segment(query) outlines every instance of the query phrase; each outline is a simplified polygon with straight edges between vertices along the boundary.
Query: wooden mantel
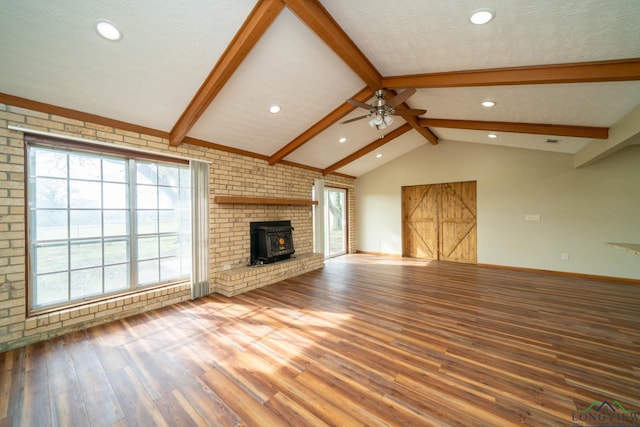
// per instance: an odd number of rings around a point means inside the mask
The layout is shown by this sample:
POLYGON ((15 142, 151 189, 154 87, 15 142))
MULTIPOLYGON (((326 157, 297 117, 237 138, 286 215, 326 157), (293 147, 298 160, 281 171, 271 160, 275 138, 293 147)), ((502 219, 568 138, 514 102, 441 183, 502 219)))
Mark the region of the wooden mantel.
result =
POLYGON ((302 205, 306 206, 317 205, 319 201, 300 199, 268 198, 256 197, 226 196, 214 196, 214 202, 220 204, 251 204, 274 205, 302 205))

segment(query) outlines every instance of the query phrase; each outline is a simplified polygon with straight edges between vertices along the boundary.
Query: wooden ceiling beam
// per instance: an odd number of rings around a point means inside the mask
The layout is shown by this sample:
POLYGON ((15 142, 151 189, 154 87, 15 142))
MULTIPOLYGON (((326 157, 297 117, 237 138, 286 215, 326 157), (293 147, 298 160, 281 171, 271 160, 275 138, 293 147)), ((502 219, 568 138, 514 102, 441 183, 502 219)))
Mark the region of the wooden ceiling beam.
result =
POLYGON ((640 58, 632 59, 548 65, 504 68, 436 73, 384 77, 381 82, 384 87, 393 89, 409 87, 420 88, 468 87, 481 86, 520 85, 570 83, 580 83, 640 80, 640 58))
POLYGON ((226 83, 284 7, 282 0, 260 0, 245 21, 225 51, 170 132, 170 146, 176 146, 180 145, 189 131, 204 112, 226 83))
MULTIPOLYGON (((438 145, 438 137, 434 134, 425 126, 420 125, 419 121, 420 117, 418 116, 402 116, 403 119, 414 129, 419 133, 433 145, 438 145)), ((388 90, 385 96, 387 100, 391 99, 397 95, 398 95, 398 92, 394 90, 388 90)), ((402 109, 408 109, 413 108, 405 102, 399 105, 395 108, 402 109)))
MULTIPOLYGON (((433 145, 438 145, 438 137, 429 129, 425 126, 420 125, 419 121, 420 117, 418 116, 401 116, 404 120, 433 145)), ((393 98, 398 95, 398 92, 394 90, 388 90, 385 96, 387 101, 393 98)), ((395 107, 401 109, 408 109, 413 108, 405 102, 395 107)))
MULTIPOLYGON (((280 161, 289 154, 332 125, 355 109, 356 107, 351 104, 345 102, 311 127, 305 131, 293 140, 284 146, 269 158, 269 164, 272 165, 280 161)), ((364 102, 373 97, 373 90, 368 87, 366 87, 351 98, 364 102)))
POLYGON ((414 129, 419 133, 433 145, 438 145, 438 137, 426 126, 420 125, 420 118, 417 116, 403 116, 404 120, 414 129))
POLYGON ((400 136, 412 129, 412 126, 406 123, 373 142, 330 166, 321 171, 325 176, 346 165, 371 152, 400 136))
POLYGON ((252 158, 263 160, 268 160, 268 156, 246 150, 241 149, 223 145, 187 136, 184 138, 183 143, 186 144, 198 146, 221 151, 233 154, 236 154, 252 158))
POLYGON ((575 126, 569 125, 540 124, 509 122, 472 121, 468 120, 457 120, 430 118, 421 118, 418 123, 423 126, 462 129, 494 131, 561 136, 578 137, 601 139, 608 139, 608 128, 602 127, 575 126))
POLYGON ((73 119, 81 121, 93 123, 129 131, 169 139, 169 134, 168 132, 139 125, 92 114, 55 105, 32 100, 3 93, 0 93, 0 103, 13 106, 32 110, 73 119))
POLYGON ((382 88, 381 84, 382 76, 371 63, 322 5, 318 0, 284 0, 288 9, 294 13, 324 41, 371 89, 376 90, 382 88))

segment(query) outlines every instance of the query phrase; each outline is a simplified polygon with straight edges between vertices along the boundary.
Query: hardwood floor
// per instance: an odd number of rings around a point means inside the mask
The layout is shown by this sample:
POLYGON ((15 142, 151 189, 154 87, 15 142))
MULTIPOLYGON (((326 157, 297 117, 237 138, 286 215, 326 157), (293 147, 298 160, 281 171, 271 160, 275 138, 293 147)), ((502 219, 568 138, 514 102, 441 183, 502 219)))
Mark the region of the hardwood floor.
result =
POLYGON ((619 402, 617 415, 620 425, 640 425, 626 422, 640 409, 640 285, 495 269, 469 265, 350 254, 327 262, 323 269, 232 298, 214 295, 0 354, 0 426, 130 426, 137 425, 304 426, 428 426, 580 425, 597 407, 584 411, 595 401, 619 402))

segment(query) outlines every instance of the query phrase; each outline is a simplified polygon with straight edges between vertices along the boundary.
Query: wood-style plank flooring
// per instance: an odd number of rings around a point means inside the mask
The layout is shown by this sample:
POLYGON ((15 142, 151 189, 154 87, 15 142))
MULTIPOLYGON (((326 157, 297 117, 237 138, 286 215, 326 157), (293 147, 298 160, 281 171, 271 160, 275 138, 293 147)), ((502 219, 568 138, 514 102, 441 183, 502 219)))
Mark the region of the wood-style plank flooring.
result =
POLYGON ((213 295, 0 354, 0 426, 326 426, 505 426, 509 425, 562 426, 580 424, 591 402, 618 401, 631 415, 640 410, 640 285, 497 269, 469 265, 350 254, 327 262, 325 268, 233 298, 213 295))

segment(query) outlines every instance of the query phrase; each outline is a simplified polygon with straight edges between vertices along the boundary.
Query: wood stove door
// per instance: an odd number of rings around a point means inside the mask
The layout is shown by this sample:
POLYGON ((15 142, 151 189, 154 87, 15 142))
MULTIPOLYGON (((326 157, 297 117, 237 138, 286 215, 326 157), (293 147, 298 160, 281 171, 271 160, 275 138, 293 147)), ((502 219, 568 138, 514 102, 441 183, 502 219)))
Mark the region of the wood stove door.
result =
POLYGON ((292 235, 290 231, 287 232, 268 233, 269 249, 269 254, 279 254, 285 252, 291 251, 293 247, 292 239, 292 235))

